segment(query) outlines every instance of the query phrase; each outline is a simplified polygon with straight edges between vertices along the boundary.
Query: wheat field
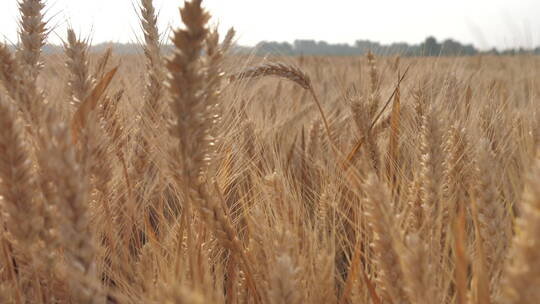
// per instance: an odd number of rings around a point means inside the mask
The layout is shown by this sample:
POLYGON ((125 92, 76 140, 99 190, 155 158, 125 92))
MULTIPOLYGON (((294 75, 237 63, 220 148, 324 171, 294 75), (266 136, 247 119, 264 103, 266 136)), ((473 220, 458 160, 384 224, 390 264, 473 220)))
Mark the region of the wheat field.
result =
POLYGON ((180 17, 184 26, 174 30, 167 43, 174 46, 172 54, 164 53, 152 0, 138 1, 144 53, 136 56, 120 56, 109 50, 100 54, 90 53, 88 41, 71 30, 62 34, 65 54, 41 55, 49 30, 44 14, 46 0, 20 0, 20 43, 14 48, 0 43, 0 303, 459 303, 540 303, 540 114, 537 109, 540 93, 540 58, 524 55, 509 57, 482 56, 437 58, 368 56, 358 57, 249 57, 229 53, 235 41, 233 29, 220 38, 200 0, 182 3, 180 17))

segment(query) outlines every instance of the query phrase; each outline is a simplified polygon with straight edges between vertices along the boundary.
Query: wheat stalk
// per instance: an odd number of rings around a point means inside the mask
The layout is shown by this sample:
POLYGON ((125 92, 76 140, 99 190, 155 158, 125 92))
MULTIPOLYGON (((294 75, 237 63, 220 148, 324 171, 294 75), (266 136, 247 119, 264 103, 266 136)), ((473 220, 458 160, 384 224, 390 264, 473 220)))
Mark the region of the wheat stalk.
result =
POLYGON ((246 256, 229 219, 221 206, 212 195, 206 176, 206 170, 213 157, 215 146, 214 125, 216 121, 213 114, 215 107, 218 103, 219 74, 206 74, 202 72, 205 66, 200 56, 205 42, 208 36, 208 30, 205 26, 211 16, 202 8, 200 0, 185 3, 180 12, 187 29, 179 29, 175 31, 172 40, 175 47, 174 55, 166 62, 170 73, 169 80, 169 90, 172 96, 170 105, 176 120, 171 127, 171 133, 179 139, 180 160, 174 165, 178 167, 180 173, 179 180, 187 186, 188 196, 195 208, 200 211, 201 215, 224 247, 230 249, 241 258, 251 288, 258 303, 259 296, 253 278, 253 274, 246 256))

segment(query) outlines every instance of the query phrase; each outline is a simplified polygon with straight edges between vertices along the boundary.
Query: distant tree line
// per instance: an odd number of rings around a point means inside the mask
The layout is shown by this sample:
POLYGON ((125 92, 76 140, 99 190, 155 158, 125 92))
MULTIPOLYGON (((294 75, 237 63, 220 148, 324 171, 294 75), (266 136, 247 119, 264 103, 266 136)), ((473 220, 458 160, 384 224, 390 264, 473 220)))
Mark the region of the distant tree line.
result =
MULTIPOLYGON (((425 39, 423 43, 417 44, 400 43, 384 44, 367 40, 358 40, 352 45, 343 43, 335 44, 331 44, 324 41, 306 40, 296 40, 291 44, 287 42, 261 42, 254 47, 249 47, 237 45, 235 51, 242 54, 250 54, 254 52, 258 55, 265 55, 269 54, 280 55, 332 55, 339 56, 362 55, 370 51, 377 55, 425 56, 467 56, 479 54, 507 55, 530 54, 540 54, 540 46, 533 49, 509 49, 501 51, 494 48, 488 51, 480 51, 470 44, 463 44, 452 39, 447 39, 439 43, 434 37, 430 36, 425 39)), ((142 49, 140 45, 133 43, 101 43, 91 47, 91 52, 101 52, 111 46, 117 54, 131 54, 142 53, 142 49)), ((44 53, 59 53, 63 51, 61 46, 48 44, 44 48, 44 53)), ((169 45, 164 45, 164 52, 167 53, 174 49, 169 45)))
MULTIPOLYGON (((324 41, 306 40, 295 40, 292 44, 285 42, 260 42, 253 50, 258 54, 305 55, 362 55, 370 51, 378 55, 395 55, 399 54, 403 56, 467 56, 479 54, 510 55, 525 53, 529 53, 540 54, 540 46, 532 50, 520 49, 512 49, 501 51, 494 49, 487 51, 480 51, 470 44, 463 44, 452 39, 447 39, 439 43, 434 37, 430 36, 425 39, 425 41, 419 44, 395 43, 385 45, 367 40, 357 40, 353 45, 347 44, 330 44, 324 41)), ((243 51, 251 51, 251 49, 243 49, 243 51)))

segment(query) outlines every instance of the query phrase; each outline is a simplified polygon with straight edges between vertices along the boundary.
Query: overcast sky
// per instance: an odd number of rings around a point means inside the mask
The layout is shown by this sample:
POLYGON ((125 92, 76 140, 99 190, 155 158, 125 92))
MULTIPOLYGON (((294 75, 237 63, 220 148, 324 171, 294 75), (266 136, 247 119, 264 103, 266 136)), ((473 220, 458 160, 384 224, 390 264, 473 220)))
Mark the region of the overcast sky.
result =
MULTIPOLYGON (((358 39, 367 39, 384 43, 397 42, 419 43, 428 35, 433 35, 439 40, 451 38, 485 49, 494 46, 501 48, 520 46, 540 46, 540 0, 336 0, 330 1, 308 0, 206 0, 202 3, 209 9, 223 31, 233 25, 237 31, 240 44, 253 45, 262 40, 287 41, 291 42, 297 39, 325 40, 332 43, 342 42, 351 43, 358 39)), ((85 35, 92 34, 94 44, 105 41, 132 42, 140 35, 134 6, 137 0, 47 0, 48 6, 47 16, 56 29, 51 41, 58 42, 58 35, 64 37, 66 25, 71 24, 76 31, 85 35)), ((18 16, 16 0, 0 0, 0 39, 15 42, 18 16)), ((177 8, 184 1, 176 0, 154 0, 155 5, 160 13, 160 25, 162 29, 180 24, 180 20, 177 8)))

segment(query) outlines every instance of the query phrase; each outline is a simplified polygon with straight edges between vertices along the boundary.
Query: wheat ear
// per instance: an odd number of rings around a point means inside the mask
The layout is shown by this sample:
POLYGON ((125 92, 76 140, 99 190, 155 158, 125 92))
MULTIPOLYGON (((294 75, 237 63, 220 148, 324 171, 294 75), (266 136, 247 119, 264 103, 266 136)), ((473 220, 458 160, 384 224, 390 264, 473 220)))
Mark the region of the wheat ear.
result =
POLYGON ((293 66, 282 63, 268 63, 260 66, 254 67, 230 76, 229 79, 232 82, 244 79, 250 79, 268 76, 275 76, 287 79, 296 83, 304 89, 310 92, 317 107, 323 121, 329 140, 335 149, 335 145, 332 139, 330 126, 321 104, 313 88, 311 80, 308 75, 298 68, 293 66))
POLYGON ((391 198, 387 186, 380 182, 377 177, 371 175, 364 184, 366 196, 364 202, 366 209, 366 216, 369 224, 373 230, 373 240, 372 245, 375 255, 375 263, 378 269, 378 274, 377 281, 386 299, 396 303, 406 303, 406 295, 404 289, 400 286, 396 285, 395 282, 403 282, 403 275, 399 260, 399 255, 394 244, 394 237, 397 235, 388 219, 388 208, 391 198))
POLYGON ((527 182, 521 206, 524 210, 516 223, 516 228, 517 232, 513 239, 511 248, 512 254, 512 258, 507 260, 505 267, 501 286, 503 287, 502 303, 517 304, 529 304, 536 303, 540 297, 540 261, 540 182, 540 158, 537 156, 532 169, 527 178, 527 182))
POLYGON ((70 78, 68 82, 69 88, 70 86, 71 100, 72 104, 78 107, 82 101, 84 101, 89 94, 92 87, 92 79, 89 73, 88 58, 88 46, 87 41, 78 39, 73 29, 67 29, 67 41, 64 42, 64 51, 67 57, 66 65, 70 73, 70 78))
POLYGON ((159 40, 160 36, 157 24, 157 18, 152 0, 141 0, 140 7, 141 20, 140 20, 144 35, 145 43, 143 47, 146 59, 147 75, 147 79, 144 109, 144 114, 148 117, 151 124, 159 123, 164 111, 162 100, 165 91, 164 84, 165 76, 163 59, 160 53, 160 44, 159 40))
POLYGON ((34 127, 39 125, 41 112, 44 108, 44 96, 38 89, 35 82, 31 78, 27 77, 23 66, 19 65, 17 61, 6 45, 0 43, 0 82, 2 82, 10 98, 15 101, 18 108, 23 114, 27 123, 32 123, 34 127))
MULTIPOLYGON (((40 162, 44 165, 43 169, 52 180, 57 189, 53 194, 49 203, 57 207, 59 214, 59 240, 65 255, 71 277, 69 282, 73 298, 79 303, 93 303, 99 296, 97 292, 99 288, 98 282, 95 277, 95 246, 90 229, 90 216, 88 202, 90 187, 89 171, 90 167, 89 155, 90 151, 84 151, 82 158, 78 153, 70 138, 70 131, 67 125, 61 122, 52 115, 48 115, 48 122, 47 139, 44 143, 43 155, 49 156, 48 161, 40 162)), ((95 140, 92 129, 98 127, 94 124, 86 128, 82 134, 83 142, 90 143, 89 137, 95 140)))
POLYGON ((19 27, 19 36, 20 44, 17 51, 17 57, 30 77, 31 81, 35 82, 42 67, 42 63, 40 62, 41 50, 45 43, 47 32, 46 23, 44 20, 43 11, 45 7, 44 1, 40 0, 22 0, 18 3, 21 16, 19 27))
POLYGON ((23 246, 30 250, 36 243, 43 229, 43 216, 41 212, 42 202, 38 201, 35 190, 37 185, 32 167, 32 163, 28 146, 24 138, 20 119, 16 119, 16 115, 11 106, 7 105, 0 94, 0 193, 4 199, 1 200, 3 209, 7 212, 6 224, 8 229, 18 242, 23 246))
POLYGON ((476 241, 481 243, 483 247, 485 255, 485 263, 487 277, 491 282, 492 287, 497 286, 501 270, 505 259, 511 232, 507 229, 511 227, 511 221, 506 219, 505 203, 498 196, 498 192, 495 175, 489 173, 491 167, 494 162, 489 145, 488 139, 481 139, 478 148, 476 160, 476 187, 473 192, 477 208, 477 222, 479 239, 476 241))

